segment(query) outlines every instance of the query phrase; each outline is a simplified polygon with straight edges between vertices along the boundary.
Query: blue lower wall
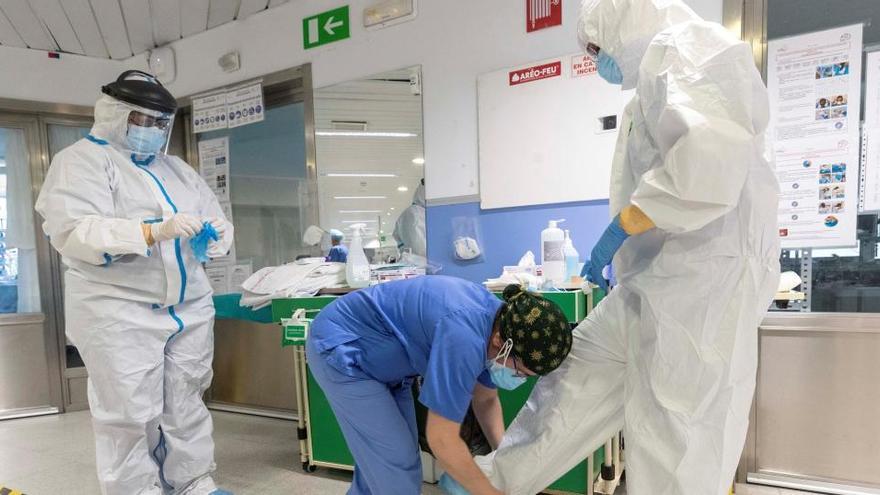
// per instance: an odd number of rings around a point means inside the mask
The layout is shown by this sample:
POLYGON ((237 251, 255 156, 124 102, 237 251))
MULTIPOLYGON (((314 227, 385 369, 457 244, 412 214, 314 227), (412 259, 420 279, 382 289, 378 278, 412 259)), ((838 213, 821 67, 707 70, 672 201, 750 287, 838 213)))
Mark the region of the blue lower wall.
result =
POLYGON ((536 262, 540 263, 540 234, 551 219, 566 219, 560 228, 570 230, 576 248, 583 262, 609 222, 608 201, 587 202, 487 210, 481 210, 479 203, 469 203, 440 206, 428 206, 426 215, 428 259, 441 267, 440 274, 454 276, 480 283, 489 278, 498 277, 504 265, 515 265, 526 250, 532 250, 536 257, 536 262), (479 226, 484 258, 477 262, 460 262, 455 260, 453 245, 454 236, 453 219, 459 217, 474 218, 479 226))

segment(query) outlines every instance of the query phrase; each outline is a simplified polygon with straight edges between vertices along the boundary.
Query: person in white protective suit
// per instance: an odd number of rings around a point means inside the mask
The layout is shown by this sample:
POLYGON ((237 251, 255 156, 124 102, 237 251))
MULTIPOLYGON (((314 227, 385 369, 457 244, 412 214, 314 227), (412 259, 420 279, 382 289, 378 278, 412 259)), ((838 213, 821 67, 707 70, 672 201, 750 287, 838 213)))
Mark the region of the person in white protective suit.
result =
POLYGON ((426 240, 426 206, 424 179, 415 191, 411 206, 403 211, 396 222, 393 235, 397 240, 399 249, 411 249, 412 253, 423 257, 427 257, 426 240))
POLYGON ((171 94, 149 74, 128 70, 115 82, 104 86, 95 107, 95 123, 88 136, 55 155, 35 207, 44 219, 43 228, 66 265, 65 282, 66 334, 82 355, 88 371, 88 396, 94 427, 99 484, 104 495, 183 494, 195 495, 228 493, 217 488, 210 476, 215 467, 211 417, 201 397, 212 379, 214 309, 211 286, 187 239, 203 230, 206 221, 216 229, 219 239, 208 244, 208 257, 225 256, 233 243, 233 227, 226 219, 215 196, 197 172, 179 158, 164 154, 177 105, 171 94))
POLYGON ((743 448, 756 378, 757 328, 779 282, 776 177, 765 156, 764 135, 768 120, 768 97, 749 48, 717 24, 704 21, 679 0, 588 0, 583 5, 579 35, 597 57, 600 76, 637 92, 625 110, 612 168, 610 208, 614 220, 592 253, 586 275, 603 286, 600 272, 613 259, 619 283, 575 331, 572 354, 556 371, 541 379, 496 452, 478 460, 495 487, 507 494, 533 494, 541 491, 623 428, 626 439, 627 493, 634 495, 719 495, 728 493, 743 448))

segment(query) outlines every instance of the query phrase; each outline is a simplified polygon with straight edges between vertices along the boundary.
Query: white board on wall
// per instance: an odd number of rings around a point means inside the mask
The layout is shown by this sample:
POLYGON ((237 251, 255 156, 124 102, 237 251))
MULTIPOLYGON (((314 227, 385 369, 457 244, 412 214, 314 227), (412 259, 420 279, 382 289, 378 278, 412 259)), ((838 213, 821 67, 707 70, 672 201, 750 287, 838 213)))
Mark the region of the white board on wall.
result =
POLYGON ((478 79, 479 137, 479 168, 481 207, 486 209, 608 199, 611 164, 618 129, 603 130, 601 118, 615 115, 618 127, 625 106, 632 97, 632 92, 607 83, 596 74, 592 59, 583 54, 575 54, 523 65, 482 75, 478 79))

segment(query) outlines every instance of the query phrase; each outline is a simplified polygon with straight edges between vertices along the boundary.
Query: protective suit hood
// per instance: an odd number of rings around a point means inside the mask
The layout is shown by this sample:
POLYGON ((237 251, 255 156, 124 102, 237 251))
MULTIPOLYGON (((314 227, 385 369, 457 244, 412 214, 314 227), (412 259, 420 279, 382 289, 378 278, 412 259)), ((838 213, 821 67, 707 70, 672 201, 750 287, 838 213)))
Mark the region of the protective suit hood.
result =
POLYGON ((622 89, 632 89, 637 85, 639 66, 650 42, 660 32, 676 24, 701 19, 693 11, 679 0, 585 0, 581 9, 578 32, 582 44, 592 43, 598 46, 615 60, 623 75, 622 89))
POLYGON ((166 114, 162 112, 141 107, 118 100, 108 95, 102 95, 96 103, 94 111, 94 122, 91 132, 91 136, 107 141, 115 148, 127 155, 132 152, 127 140, 128 124, 128 117, 131 112, 136 111, 154 117, 163 117, 172 118, 174 114, 166 114))
POLYGON ((426 206, 426 197, 425 188, 424 184, 420 184, 417 188, 413 197, 412 204, 424 207, 426 206))

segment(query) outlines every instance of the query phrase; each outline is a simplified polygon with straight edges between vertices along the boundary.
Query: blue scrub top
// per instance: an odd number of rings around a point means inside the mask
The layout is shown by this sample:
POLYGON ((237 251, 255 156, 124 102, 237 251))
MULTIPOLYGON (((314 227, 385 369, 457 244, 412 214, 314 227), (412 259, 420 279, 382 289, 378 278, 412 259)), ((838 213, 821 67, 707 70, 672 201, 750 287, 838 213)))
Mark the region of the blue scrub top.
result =
POLYGON ((348 248, 343 245, 332 246, 328 254, 324 261, 331 262, 336 262, 345 263, 347 260, 348 252, 348 248))
POLYGON ((368 378, 391 384, 420 374, 423 379, 419 400, 432 411, 452 421, 460 422, 464 419, 477 382, 494 389, 486 367, 488 342, 496 316, 503 303, 480 285, 457 278, 440 276, 424 276, 412 279, 381 284, 349 294, 335 301, 322 310, 311 326, 309 339, 331 366, 343 373, 356 378, 368 378))

